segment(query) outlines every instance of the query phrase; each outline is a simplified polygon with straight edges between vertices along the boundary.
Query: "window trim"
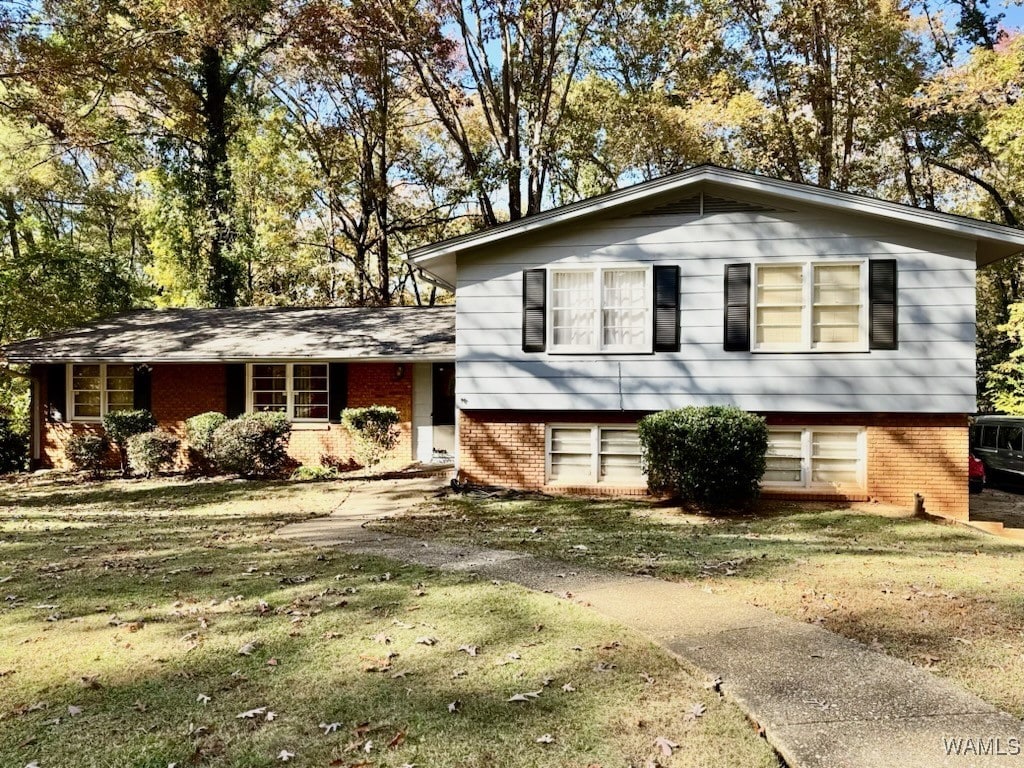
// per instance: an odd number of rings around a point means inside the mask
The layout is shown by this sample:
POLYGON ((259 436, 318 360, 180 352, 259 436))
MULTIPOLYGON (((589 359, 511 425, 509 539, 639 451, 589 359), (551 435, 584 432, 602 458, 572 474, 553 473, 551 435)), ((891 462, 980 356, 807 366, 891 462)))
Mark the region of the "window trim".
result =
POLYGON ((246 363, 245 378, 245 405, 246 413, 254 413, 253 372, 253 367, 257 365, 285 365, 285 387, 286 399, 284 413, 290 423, 307 424, 326 424, 330 422, 330 363, 318 361, 296 361, 286 362, 277 360, 267 361, 257 361, 246 363), (326 370, 325 375, 327 386, 324 391, 327 395, 328 416, 324 418, 296 418, 294 414, 295 404, 294 369, 295 365, 323 365, 326 370))
POLYGON ((870 291, 869 258, 832 260, 814 259, 796 259, 753 262, 750 284, 750 352, 765 353, 785 353, 804 352, 817 353, 840 352, 870 352, 870 291), (814 272, 816 267, 849 266, 859 266, 860 276, 859 332, 860 340, 857 344, 819 342, 813 342, 814 286, 814 272), (800 266, 802 270, 801 344, 765 345, 758 342, 757 325, 757 291, 759 273, 763 268, 800 266))
POLYGON ((545 460, 544 475, 545 485, 564 487, 596 486, 618 488, 646 487, 646 474, 641 463, 641 482, 636 485, 618 483, 600 480, 600 447, 602 430, 612 430, 637 432, 637 426, 628 424, 590 423, 566 423, 545 423, 545 460), (552 431, 558 429, 586 429, 590 431, 590 464, 591 474, 590 479, 577 481, 553 480, 551 471, 552 447, 552 431))
POLYGON ((648 354, 653 352, 654 342, 653 319, 654 301, 653 265, 624 262, 595 265, 557 265, 547 267, 545 292, 546 348, 550 354, 569 354, 590 353, 613 354, 648 354), (643 272, 645 284, 644 327, 644 342, 639 345, 604 345, 603 306, 603 276, 605 271, 626 271, 643 272), (594 274, 594 293, 595 309, 594 336, 596 343, 592 345, 560 345, 555 343, 554 311, 554 274, 571 272, 594 274))
MULTIPOLYGON (((65 367, 66 385, 65 384, 66 408, 69 422, 88 423, 99 424, 108 412, 108 400, 107 371, 108 365, 123 366, 130 366, 132 370, 133 386, 135 377, 135 366, 128 363, 67 363, 65 367), (100 370, 99 376, 100 382, 100 416, 79 416, 75 410, 75 401, 74 376, 73 369, 77 366, 97 365, 100 370)), ((133 391, 133 408, 134 406, 134 388, 133 391)))
POLYGON ((858 426, 796 425, 777 425, 769 428, 769 439, 771 431, 786 432, 801 432, 801 447, 800 456, 801 478, 800 482, 770 481, 763 481, 761 486, 767 489, 789 489, 815 491, 819 492, 826 488, 837 491, 854 490, 864 491, 867 487, 867 428, 858 426), (856 433, 858 437, 857 442, 857 482, 855 486, 829 483, 814 483, 813 478, 813 436, 814 432, 829 433, 856 433))

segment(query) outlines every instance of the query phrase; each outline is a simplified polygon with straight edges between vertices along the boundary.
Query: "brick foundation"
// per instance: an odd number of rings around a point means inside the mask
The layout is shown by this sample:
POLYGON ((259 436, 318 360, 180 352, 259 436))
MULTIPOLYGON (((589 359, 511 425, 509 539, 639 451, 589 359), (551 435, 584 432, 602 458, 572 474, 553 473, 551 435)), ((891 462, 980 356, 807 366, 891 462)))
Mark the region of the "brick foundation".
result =
MULTIPOLYGON (((912 508, 915 493, 922 494, 927 512, 959 519, 968 519, 968 489, 967 470, 968 440, 967 415, 956 414, 796 414, 764 413, 770 426, 854 426, 867 428, 867 486, 859 493, 823 493, 819 491, 793 491, 765 490, 766 497, 860 501, 875 500, 912 508)), ((469 482, 551 491, 591 493, 634 492, 638 489, 606 489, 599 486, 573 489, 545 486, 545 423, 578 423, 610 424, 635 423, 644 413, 606 413, 498 411, 459 411, 459 474, 469 482)))
MULTIPOLYGON (((196 364, 164 365, 152 365, 152 411, 160 428, 183 438, 186 418, 208 411, 224 412, 226 407, 225 366, 217 364, 196 364)), ((351 363, 348 369, 348 407, 387 405, 398 409, 400 416, 400 438, 393 455, 393 464, 406 464, 413 459, 412 433, 412 366, 402 365, 402 377, 395 379, 399 369, 393 363, 351 363)), ((351 438, 341 424, 294 424, 288 447, 289 455, 300 463, 319 464, 324 455, 343 461, 353 458, 351 438)), ((103 431, 98 424, 76 422, 72 423, 44 420, 40 429, 41 466, 64 469, 71 468, 64 452, 67 442, 73 434, 103 431)), ((40 372, 37 378, 40 402, 47 402, 46 381, 40 372)), ((184 451, 179 457, 179 468, 184 467, 184 451)), ((110 466, 117 466, 116 457, 110 466)))

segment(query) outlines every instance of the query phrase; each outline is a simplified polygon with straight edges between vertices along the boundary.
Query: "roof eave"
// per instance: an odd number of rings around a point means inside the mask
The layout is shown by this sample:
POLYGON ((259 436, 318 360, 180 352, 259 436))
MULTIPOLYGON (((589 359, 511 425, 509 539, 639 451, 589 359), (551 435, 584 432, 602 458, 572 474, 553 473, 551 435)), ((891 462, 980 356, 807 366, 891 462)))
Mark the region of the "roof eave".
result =
POLYGON ((485 230, 416 249, 406 254, 406 259, 420 268, 428 270, 444 259, 466 250, 478 248, 506 238, 517 237, 628 205, 650 197, 676 191, 704 182, 720 183, 732 188, 775 197, 784 200, 903 222, 927 229, 979 241, 979 250, 992 254, 1008 249, 1005 254, 978 261, 979 265, 988 264, 1024 250, 1024 231, 1001 225, 832 190, 705 165, 664 178, 628 187, 588 201, 583 201, 485 230), (982 242, 1000 246, 995 249, 981 248, 982 242))
POLYGON ((209 356, 182 358, 175 358, 132 355, 112 356, 59 356, 47 355, 37 356, 9 354, 0 361, 5 364, 14 365, 79 364, 96 364, 100 363, 115 364, 184 365, 201 364, 228 364, 272 361, 277 362, 316 361, 353 363, 368 362, 416 363, 449 362, 455 361, 455 353, 450 354, 411 354, 340 356, 335 355, 279 356, 270 355, 241 357, 237 356, 209 356))

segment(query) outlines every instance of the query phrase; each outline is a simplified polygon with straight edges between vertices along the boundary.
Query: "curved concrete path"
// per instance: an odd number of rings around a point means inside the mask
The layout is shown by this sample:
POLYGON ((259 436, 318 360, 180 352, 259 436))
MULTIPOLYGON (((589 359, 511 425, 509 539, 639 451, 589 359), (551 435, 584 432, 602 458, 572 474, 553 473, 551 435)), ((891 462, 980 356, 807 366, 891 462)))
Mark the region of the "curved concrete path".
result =
POLYGON ((815 626, 793 620, 701 590, 652 578, 608 573, 509 551, 483 549, 380 533, 363 527, 367 521, 412 509, 443 487, 440 477, 352 483, 347 496, 331 516, 286 526, 277 532, 284 537, 316 546, 337 546, 354 553, 378 555, 412 563, 510 581, 534 589, 568 594, 603 615, 640 631, 711 677, 721 677, 723 693, 764 729, 768 741, 792 768, 925 768, 1024 765, 1024 728, 1021 721, 926 671, 815 626))

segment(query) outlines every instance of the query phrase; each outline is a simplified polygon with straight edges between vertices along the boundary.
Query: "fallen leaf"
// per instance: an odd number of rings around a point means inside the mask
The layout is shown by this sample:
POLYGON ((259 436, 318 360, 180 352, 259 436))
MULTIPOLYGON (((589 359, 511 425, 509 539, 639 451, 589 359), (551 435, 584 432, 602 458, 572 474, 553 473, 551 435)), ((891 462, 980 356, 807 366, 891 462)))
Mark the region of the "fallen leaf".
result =
POLYGON ((431 646, 435 645, 438 641, 434 638, 429 636, 417 637, 414 642, 417 644, 423 644, 421 645, 431 646))
POLYGON ((545 744, 549 744, 554 743, 555 739, 551 734, 547 733, 535 739, 536 743, 545 744))
POLYGON ((461 706, 461 702, 457 700, 448 704, 448 712, 452 714, 456 713, 460 710, 461 706))
POLYGON ((265 715, 265 720, 268 721, 272 721, 276 719, 277 715, 276 713, 272 711, 268 711, 265 715))
POLYGON ((79 707, 74 705, 69 705, 67 709, 68 715, 74 717, 82 714, 83 710, 79 707))
POLYGON ((278 755, 278 760, 284 762, 289 761, 295 757, 295 753, 283 749, 278 755))
POLYGON ((538 699, 543 690, 538 690, 536 691, 531 691, 515 694, 506 700, 508 702, 528 702, 532 700, 538 699))
POLYGON ((235 716, 238 719, 253 719, 260 715, 264 715, 267 711, 267 707, 263 706, 242 712, 235 716))
POLYGON ((470 656, 474 656, 474 657, 478 655, 478 646, 474 645, 459 645, 458 650, 466 653, 470 656))
POLYGON ((248 642, 241 646, 238 650, 238 654, 241 655, 248 656, 255 652, 257 648, 257 644, 254 642, 248 642))
POLYGON ((396 734, 388 744, 387 747, 389 749, 394 749, 398 747, 405 741, 406 735, 404 731, 398 731, 396 734))
POLYGON ((720 692, 724 680, 720 677, 716 677, 708 680, 704 684, 704 688, 712 691, 720 692))
POLYGON ((644 680, 646 684, 650 685, 656 683, 655 679, 649 674, 645 672, 640 674, 640 678, 644 680))
POLYGON ((211 699, 211 697, 204 693, 200 693, 197 697, 197 702, 206 705, 211 699))
POLYGON ((375 642, 386 645, 392 643, 392 638, 385 633, 382 632, 375 635, 370 638, 375 642))
POLYGON ((269 666, 278 666, 279 664, 278 660, 275 658, 271 658, 267 660, 266 665, 269 666))
POLYGON ((317 726, 324 730, 324 735, 328 735, 337 731, 341 727, 341 723, 337 722, 327 723, 322 722, 317 726))
POLYGON ((686 713, 686 720, 695 720, 705 714, 706 710, 706 706, 702 703, 694 703, 686 713))
POLYGON ((662 736, 658 736, 654 742, 654 746, 661 751, 662 756, 671 756, 674 749, 678 748, 678 744, 662 736))
POLYGON ((576 690, 575 686, 571 682, 564 684, 561 688, 563 692, 575 692, 576 690))

